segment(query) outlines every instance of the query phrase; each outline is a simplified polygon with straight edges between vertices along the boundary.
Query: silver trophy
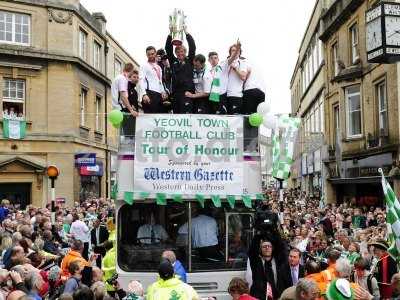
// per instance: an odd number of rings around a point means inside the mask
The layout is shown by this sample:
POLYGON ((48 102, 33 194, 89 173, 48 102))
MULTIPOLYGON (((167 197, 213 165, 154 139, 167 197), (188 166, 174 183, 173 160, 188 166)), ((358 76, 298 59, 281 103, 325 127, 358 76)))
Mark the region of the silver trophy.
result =
POLYGON ((175 8, 173 12, 169 17, 169 25, 171 32, 172 40, 172 44, 175 46, 181 46, 183 43, 185 35, 186 20, 186 16, 184 14, 183 10, 177 9, 175 8))

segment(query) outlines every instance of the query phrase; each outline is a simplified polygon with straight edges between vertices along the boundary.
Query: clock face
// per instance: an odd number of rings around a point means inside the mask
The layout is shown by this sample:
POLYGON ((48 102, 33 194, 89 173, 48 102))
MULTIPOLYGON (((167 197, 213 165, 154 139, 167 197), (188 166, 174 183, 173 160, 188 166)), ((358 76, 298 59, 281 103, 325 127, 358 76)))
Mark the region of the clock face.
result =
POLYGON ((382 39, 381 22, 381 18, 377 18, 367 24, 367 46, 366 44, 367 51, 370 51, 381 46, 382 46, 382 39))
POLYGON ((386 44, 392 46, 400 46, 400 17, 396 16, 386 16, 385 20, 386 26, 386 44))

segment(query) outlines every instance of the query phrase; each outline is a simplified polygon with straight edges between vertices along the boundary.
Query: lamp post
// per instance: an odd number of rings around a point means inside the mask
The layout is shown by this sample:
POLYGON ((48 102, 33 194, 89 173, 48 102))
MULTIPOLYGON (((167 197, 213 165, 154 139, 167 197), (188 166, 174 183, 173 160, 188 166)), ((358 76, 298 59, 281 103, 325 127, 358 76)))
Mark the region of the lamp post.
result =
POLYGON ((47 167, 47 172, 46 170, 47 175, 50 179, 51 183, 51 220, 52 224, 55 224, 55 181, 60 173, 59 169, 54 165, 51 165, 47 167))

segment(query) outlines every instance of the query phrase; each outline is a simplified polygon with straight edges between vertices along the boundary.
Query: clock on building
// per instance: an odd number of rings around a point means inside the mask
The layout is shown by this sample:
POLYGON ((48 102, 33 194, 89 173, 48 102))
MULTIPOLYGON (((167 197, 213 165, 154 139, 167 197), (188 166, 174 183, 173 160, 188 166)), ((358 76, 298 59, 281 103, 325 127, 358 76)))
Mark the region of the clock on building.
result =
POLYGON ((380 2, 378 5, 370 9, 366 13, 366 40, 367 60, 372 63, 390 63, 400 61, 400 3, 384 2, 380 2))

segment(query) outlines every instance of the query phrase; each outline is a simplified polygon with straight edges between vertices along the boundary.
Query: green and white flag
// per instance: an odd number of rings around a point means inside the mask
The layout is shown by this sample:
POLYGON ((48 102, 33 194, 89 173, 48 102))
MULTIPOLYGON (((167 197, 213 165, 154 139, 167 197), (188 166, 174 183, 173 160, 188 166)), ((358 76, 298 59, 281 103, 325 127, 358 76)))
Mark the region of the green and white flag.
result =
POLYGON ((279 116, 278 122, 280 129, 275 129, 272 138, 272 176, 279 179, 284 180, 288 179, 290 172, 291 166, 293 163, 293 154, 294 146, 299 126, 301 122, 299 118, 292 118, 286 115, 279 116))
POLYGON ((215 68, 214 73, 214 77, 212 82, 211 89, 209 97, 209 100, 213 102, 219 102, 220 100, 220 78, 222 73, 222 69, 218 64, 215 68))
POLYGON ((388 240, 390 244, 390 249, 389 247, 388 252, 397 262, 400 255, 400 204, 392 188, 385 178, 382 169, 378 169, 382 177, 382 185, 385 196, 385 199, 387 207, 387 212, 386 214, 387 222, 390 227, 390 231, 388 231, 388 240))
POLYGON ((26 121, 16 120, 7 119, 3 119, 3 134, 4 138, 15 139, 22 139, 25 137, 26 129, 26 121))

